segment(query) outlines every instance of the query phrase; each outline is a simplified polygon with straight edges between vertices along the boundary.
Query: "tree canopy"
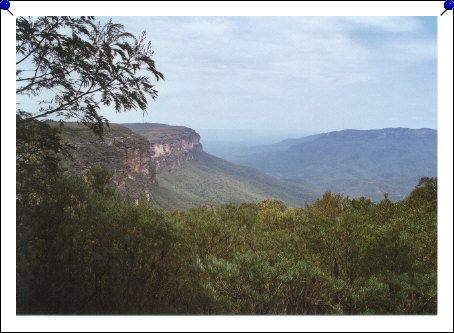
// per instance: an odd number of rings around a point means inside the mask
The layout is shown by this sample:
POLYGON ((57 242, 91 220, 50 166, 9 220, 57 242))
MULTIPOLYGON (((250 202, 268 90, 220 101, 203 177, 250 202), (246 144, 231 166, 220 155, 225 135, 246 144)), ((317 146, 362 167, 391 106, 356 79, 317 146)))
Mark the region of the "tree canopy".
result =
MULTIPOLYGON (((364 198, 352 199, 328 193, 306 208, 288 208, 280 201, 264 201, 257 203, 206 205, 184 211, 165 211, 151 207, 147 200, 141 200, 137 205, 121 198, 109 185, 109 172, 93 169, 84 177, 59 177, 50 184, 47 192, 34 192, 28 201, 22 196, 17 202, 17 311, 21 314, 435 314, 437 310, 437 248, 436 197, 431 196, 430 187, 418 187, 404 200, 394 203, 386 199, 376 204, 364 198)), ((436 184, 436 179, 428 179, 429 183, 436 184)))
POLYGON ((151 82, 150 75, 157 80, 164 79, 163 74, 158 71, 152 58, 153 52, 144 32, 138 37, 126 31, 122 25, 109 21, 105 25, 95 21, 94 17, 83 17, 43 17, 33 18, 19 17, 16 22, 16 94, 30 96, 39 100, 39 108, 35 110, 20 109, 21 115, 30 120, 41 120, 50 115, 76 119, 93 129, 97 134, 102 135, 104 125, 109 123, 99 112, 101 105, 108 106, 112 105, 116 112, 135 110, 147 111, 147 95, 154 99, 157 98, 158 93, 151 82))

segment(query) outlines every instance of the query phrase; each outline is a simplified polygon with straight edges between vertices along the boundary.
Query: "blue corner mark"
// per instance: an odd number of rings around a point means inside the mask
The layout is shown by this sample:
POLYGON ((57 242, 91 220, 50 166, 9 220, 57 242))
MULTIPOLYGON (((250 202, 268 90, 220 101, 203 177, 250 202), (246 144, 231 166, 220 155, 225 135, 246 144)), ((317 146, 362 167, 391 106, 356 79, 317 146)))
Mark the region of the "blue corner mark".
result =
POLYGON ((10 5, 9 1, 6 0, 2 0, 0 4, 0 8, 3 10, 7 10, 12 16, 14 14, 9 10, 10 6, 10 5))
POLYGON ((450 0, 446 1, 445 0, 444 7, 447 10, 452 10, 454 7, 454 2, 450 0))
POLYGON ((4 0, 2 2, 1 0, 0 6, 2 10, 8 10, 10 7, 10 3, 8 1, 4 0))
POLYGON ((444 14, 447 10, 453 10, 454 6, 454 2, 450 0, 448 0, 444 2, 444 6, 445 10, 443 12, 440 16, 444 14))

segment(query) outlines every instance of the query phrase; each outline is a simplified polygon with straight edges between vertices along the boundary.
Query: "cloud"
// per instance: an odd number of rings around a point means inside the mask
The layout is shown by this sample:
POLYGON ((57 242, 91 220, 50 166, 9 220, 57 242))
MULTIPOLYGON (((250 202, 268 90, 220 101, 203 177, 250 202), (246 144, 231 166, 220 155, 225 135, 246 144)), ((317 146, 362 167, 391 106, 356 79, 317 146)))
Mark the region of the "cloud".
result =
MULTIPOLYGON (((391 114, 397 109, 404 110, 415 103, 436 113, 435 79, 436 57, 436 31, 430 31, 420 18, 412 17, 151 17, 138 20, 122 18, 127 29, 147 30, 153 45, 157 66, 166 76, 166 81, 156 84, 161 96, 153 106, 158 112, 153 114, 153 121, 179 123, 178 119, 189 121, 186 125, 207 128, 235 128, 237 119, 242 119, 241 125, 247 128, 274 126, 302 126, 301 109, 317 113, 308 117, 313 120, 312 127, 322 122, 333 127, 338 123, 375 128, 396 116, 391 114), (382 117, 380 108, 389 108, 391 115, 382 117), (417 90, 409 91, 407 86, 417 86, 417 90), (421 91, 428 92, 423 97, 421 91)), ((398 119, 411 119, 404 115, 398 119)))
POLYGON ((339 20, 343 22, 348 26, 353 29, 361 29, 368 28, 377 32, 387 32, 396 34, 399 33, 411 33, 416 32, 422 28, 421 24, 416 18, 412 17, 394 17, 390 16, 384 17, 373 16, 361 17, 355 16, 357 17, 340 17, 339 20))
POLYGON ((407 18, 354 17, 350 18, 318 18, 310 17, 304 18, 198 18, 169 25, 170 29, 163 32, 156 44, 169 50, 165 64, 171 63, 170 73, 176 70, 204 76, 232 76, 232 72, 256 75, 260 80, 264 74, 274 78, 278 76, 294 76, 313 81, 325 82, 330 79, 337 84, 356 82, 362 82, 373 77, 375 71, 369 69, 371 64, 377 64, 377 58, 404 63, 427 60, 434 60, 435 54, 432 40, 401 40, 399 32, 415 31, 419 26, 416 20, 407 18), (352 32, 365 26, 376 31, 393 31, 397 36, 375 46, 367 45, 353 38, 352 32))

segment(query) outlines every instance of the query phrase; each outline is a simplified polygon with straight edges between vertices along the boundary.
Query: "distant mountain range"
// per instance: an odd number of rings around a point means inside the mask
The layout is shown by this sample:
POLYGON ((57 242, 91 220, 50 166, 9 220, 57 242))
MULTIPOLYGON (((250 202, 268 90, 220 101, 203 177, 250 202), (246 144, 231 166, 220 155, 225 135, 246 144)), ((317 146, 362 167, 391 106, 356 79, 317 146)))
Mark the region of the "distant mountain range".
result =
POLYGON ((256 168, 274 177, 290 180, 297 183, 302 181, 313 184, 313 188, 338 192, 354 197, 365 196, 375 200, 381 200, 386 191, 393 200, 403 199, 415 185, 421 176, 437 176, 437 131, 430 129, 387 128, 378 130, 345 130, 314 135, 297 139, 288 139, 275 144, 247 148, 234 152, 230 150, 229 160, 235 163, 256 168))

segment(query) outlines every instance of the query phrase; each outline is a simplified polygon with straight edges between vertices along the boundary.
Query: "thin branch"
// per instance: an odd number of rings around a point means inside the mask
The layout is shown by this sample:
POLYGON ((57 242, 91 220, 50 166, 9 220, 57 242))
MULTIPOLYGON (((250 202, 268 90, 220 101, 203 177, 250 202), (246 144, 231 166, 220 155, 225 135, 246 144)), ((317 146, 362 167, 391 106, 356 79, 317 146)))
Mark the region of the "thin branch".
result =
POLYGON ((43 117, 56 112, 65 110, 66 107, 72 104, 77 101, 81 98, 89 94, 92 94, 106 88, 112 84, 122 73, 119 73, 118 75, 114 77, 111 81, 95 90, 91 91, 90 90, 93 86, 89 88, 86 92, 74 98, 70 101, 54 109, 32 117, 26 119, 27 121, 34 120, 38 118, 43 117))
MULTIPOLYGON (((16 66, 17 65, 21 63, 25 60, 31 55, 35 52, 36 48, 34 49, 28 53, 28 55, 23 58, 18 62, 16 62, 16 66)), ((44 38, 43 38, 40 43, 41 43, 44 38)))
MULTIPOLYGON (((46 74, 47 76, 47 72, 44 74, 36 77, 32 77, 20 79, 16 79, 16 82, 26 81, 30 81, 36 79, 38 79, 45 76, 46 74)), ((35 71, 34 69, 33 71, 35 71)))
MULTIPOLYGON (((25 86, 16 90, 16 94, 21 93, 26 90, 29 90, 33 85, 37 84, 41 84, 48 81, 52 80, 54 78, 51 78, 53 77, 41 80, 40 80, 36 82, 32 82, 25 86)), ((71 73, 75 71, 75 68, 73 68, 73 69, 65 73, 65 75, 71 74, 71 73)), ((48 75, 47 71, 44 75, 37 77, 39 78, 48 75)), ((16 80, 17 82, 23 80, 16 80)))

